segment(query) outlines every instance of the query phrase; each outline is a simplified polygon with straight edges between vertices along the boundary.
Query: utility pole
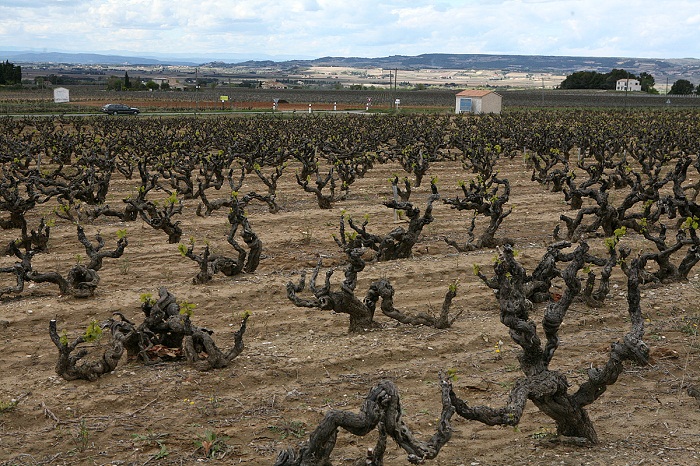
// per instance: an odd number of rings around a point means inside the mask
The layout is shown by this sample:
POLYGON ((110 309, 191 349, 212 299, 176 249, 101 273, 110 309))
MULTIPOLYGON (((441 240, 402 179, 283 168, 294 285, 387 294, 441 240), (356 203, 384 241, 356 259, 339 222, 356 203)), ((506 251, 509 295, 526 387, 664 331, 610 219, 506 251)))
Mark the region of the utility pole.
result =
POLYGON ((393 81, 392 83, 393 77, 393 72, 391 69, 389 72, 390 81, 389 92, 390 105, 389 109, 390 111, 393 107, 394 94, 393 91, 393 81))
POLYGON ((196 117, 198 109, 198 90, 199 86, 198 79, 198 68, 195 68, 195 117, 196 117))
POLYGON ((545 80, 543 75, 542 80, 542 105, 544 108, 545 94, 545 80))
POLYGON ((398 112, 398 106, 396 102, 397 100, 396 93, 397 95, 397 88, 398 68, 395 68, 394 73, 394 86, 393 99, 395 108, 398 112))

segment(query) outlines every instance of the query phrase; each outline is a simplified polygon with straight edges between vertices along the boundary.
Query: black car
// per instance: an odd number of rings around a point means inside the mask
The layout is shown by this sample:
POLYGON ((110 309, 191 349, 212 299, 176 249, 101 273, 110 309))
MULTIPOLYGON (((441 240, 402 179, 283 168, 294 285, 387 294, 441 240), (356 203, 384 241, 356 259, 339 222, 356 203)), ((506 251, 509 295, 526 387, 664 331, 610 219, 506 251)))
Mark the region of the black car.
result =
POLYGON ((122 104, 107 104, 102 107, 102 112, 113 115, 120 114, 131 114, 136 115, 141 111, 137 108, 122 104))

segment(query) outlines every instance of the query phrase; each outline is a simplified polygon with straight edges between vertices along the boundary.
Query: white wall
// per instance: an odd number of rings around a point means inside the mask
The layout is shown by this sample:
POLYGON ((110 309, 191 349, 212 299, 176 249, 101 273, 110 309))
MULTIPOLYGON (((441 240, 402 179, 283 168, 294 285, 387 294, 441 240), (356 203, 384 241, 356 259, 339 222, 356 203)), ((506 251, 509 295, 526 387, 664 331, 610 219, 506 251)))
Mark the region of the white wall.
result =
POLYGON ((455 113, 467 113, 468 104, 466 102, 471 100, 471 109, 468 113, 480 114, 481 113, 494 113, 499 114, 501 113, 502 99, 500 95, 494 93, 490 93, 482 97, 474 97, 456 96, 455 113))
POLYGON ((59 88, 54 89, 54 102, 57 103, 69 102, 70 101, 69 96, 69 90, 61 87, 59 88))

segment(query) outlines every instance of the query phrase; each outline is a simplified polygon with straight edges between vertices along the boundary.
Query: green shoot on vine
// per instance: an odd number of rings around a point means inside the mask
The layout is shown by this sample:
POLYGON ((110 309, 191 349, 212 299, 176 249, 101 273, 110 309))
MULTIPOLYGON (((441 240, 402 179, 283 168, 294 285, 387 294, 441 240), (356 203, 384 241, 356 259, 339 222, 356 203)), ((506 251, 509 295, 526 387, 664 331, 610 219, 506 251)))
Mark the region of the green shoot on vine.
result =
POLYGON ((456 293, 458 286, 458 280, 454 280, 449 286, 449 288, 448 288, 451 293, 456 293))
POLYGON ((178 201, 177 194, 175 191, 166 199, 166 203, 172 205, 176 204, 178 201))
POLYGON ((101 337, 103 332, 102 329, 97 321, 93 319, 88 326, 83 336, 84 341, 89 343, 90 342, 99 340, 101 337))
POLYGON ((695 230, 697 230, 699 226, 700 219, 697 217, 693 216, 692 218, 688 216, 681 226, 681 229, 686 230, 690 229, 695 230))
POLYGON ((612 251, 616 247, 620 240, 622 236, 626 235, 626 227, 622 226, 614 231, 613 236, 605 239, 605 244, 609 251, 612 251))
POLYGON ((59 213, 67 213, 70 211, 71 207, 70 205, 66 204, 61 204, 61 205, 56 207, 54 210, 54 212, 59 213))
POLYGON ((648 224, 648 220, 646 217, 639 219, 639 224, 643 233, 647 231, 648 224))
POLYGON ((146 305, 154 305, 156 302, 151 293, 144 293, 140 295, 140 302, 146 305))
POLYGON ((179 303, 180 309, 180 314, 182 315, 186 315, 191 318, 194 314, 194 310, 196 306, 196 304, 194 303, 190 303, 186 301, 183 301, 179 303))

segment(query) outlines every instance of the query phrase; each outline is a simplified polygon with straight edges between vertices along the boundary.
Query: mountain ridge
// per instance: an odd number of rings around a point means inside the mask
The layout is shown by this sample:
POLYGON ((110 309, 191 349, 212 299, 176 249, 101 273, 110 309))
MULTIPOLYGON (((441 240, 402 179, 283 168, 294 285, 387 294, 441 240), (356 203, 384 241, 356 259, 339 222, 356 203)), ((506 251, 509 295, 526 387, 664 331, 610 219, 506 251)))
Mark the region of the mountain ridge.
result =
POLYGON ((48 52, 13 51, 0 51, 0 59, 19 63, 57 63, 81 65, 167 65, 206 66, 214 64, 219 67, 277 68, 282 69, 316 66, 341 66, 357 68, 438 69, 465 69, 498 70, 533 72, 550 72, 566 74, 585 70, 607 72, 614 68, 623 69, 636 73, 647 72, 655 76, 672 78, 683 77, 700 77, 700 59, 690 58, 664 59, 660 58, 610 57, 549 56, 539 55, 430 53, 412 56, 406 55, 395 55, 374 58, 362 57, 336 57, 330 56, 312 59, 297 59, 273 60, 266 57, 262 59, 243 59, 242 57, 226 59, 206 57, 179 58, 126 56, 115 54, 48 52))
MULTIPOLYGON (((280 69, 290 69, 296 67, 323 66, 339 66, 355 68, 377 68, 407 70, 432 68, 436 69, 479 70, 494 70, 532 72, 547 72, 566 75, 578 71, 594 71, 606 73, 616 68, 623 69, 638 74, 644 71, 658 78, 670 78, 700 79, 700 59, 689 58, 679 59, 657 59, 625 57, 585 57, 563 56, 475 54, 454 54, 437 53, 412 56, 398 55, 374 58, 352 57, 325 57, 308 60, 290 60, 278 62, 268 61, 251 61, 228 64, 223 66, 235 67, 272 67, 280 69)), ((219 61, 216 66, 222 66, 219 61)))

